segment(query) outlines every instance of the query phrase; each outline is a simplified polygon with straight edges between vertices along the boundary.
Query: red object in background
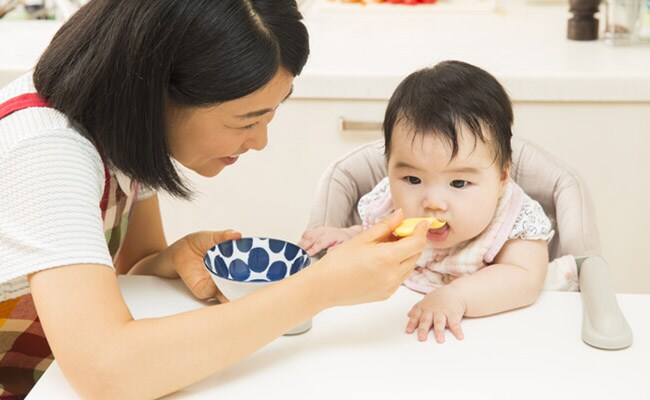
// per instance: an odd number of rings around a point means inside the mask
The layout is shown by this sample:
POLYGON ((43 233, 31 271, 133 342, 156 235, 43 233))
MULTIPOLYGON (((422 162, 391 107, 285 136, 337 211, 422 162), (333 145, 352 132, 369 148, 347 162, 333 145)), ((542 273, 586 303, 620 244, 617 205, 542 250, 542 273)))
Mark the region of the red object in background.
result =
POLYGON ((385 0, 386 2, 394 4, 415 5, 422 3, 420 4, 432 4, 437 2, 437 0, 385 0))

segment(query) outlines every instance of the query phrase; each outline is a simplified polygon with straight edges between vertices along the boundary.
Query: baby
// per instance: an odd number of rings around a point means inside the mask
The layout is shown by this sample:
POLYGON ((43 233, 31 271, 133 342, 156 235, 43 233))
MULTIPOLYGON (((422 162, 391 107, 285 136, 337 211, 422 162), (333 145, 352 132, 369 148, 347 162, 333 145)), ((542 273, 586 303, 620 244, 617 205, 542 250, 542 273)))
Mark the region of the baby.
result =
MULTIPOLYGON (((480 68, 458 61, 447 61, 411 74, 399 85, 388 104, 384 124, 388 176, 359 200, 358 210, 363 225, 345 228, 319 227, 306 230, 298 244, 312 255, 341 243, 381 220, 393 210, 402 208, 405 218, 432 217, 447 222, 444 226, 427 231, 428 243, 419 260, 415 272, 403 284, 427 295, 408 312, 407 334, 417 331, 419 340, 425 341, 431 328, 437 342, 443 343, 446 328, 458 339, 464 338, 460 323, 463 317, 485 316, 529 305, 537 299, 547 277, 548 259, 547 243, 553 236, 552 226, 539 203, 532 199, 510 178, 513 111, 508 95, 496 79, 480 68)), ((570 285, 577 284, 577 274, 558 274, 570 285)), ((567 271, 576 271, 575 265, 569 265, 567 271)), ((571 256, 563 262, 575 264, 571 256)))

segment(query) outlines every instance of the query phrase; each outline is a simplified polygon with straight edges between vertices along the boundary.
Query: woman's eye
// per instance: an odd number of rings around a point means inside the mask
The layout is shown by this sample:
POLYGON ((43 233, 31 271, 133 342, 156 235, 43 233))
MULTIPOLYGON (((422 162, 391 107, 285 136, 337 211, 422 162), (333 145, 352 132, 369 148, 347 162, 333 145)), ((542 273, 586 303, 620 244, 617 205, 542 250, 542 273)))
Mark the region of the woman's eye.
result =
POLYGON ((255 123, 238 128, 238 129, 243 130, 249 130, 255 127, 260 122, 257 122, 255 123))
POLYGON ((465 188, 468 184, 469 186, 469 182, 464 180, 453 180, 449 185, 455 188, 460 189, 465 188))
POLYGON ((414 176, 408 176, 404 178, 409 183, 415 185, 422 183, 420 182, 422 181, 418 178, 414 176))

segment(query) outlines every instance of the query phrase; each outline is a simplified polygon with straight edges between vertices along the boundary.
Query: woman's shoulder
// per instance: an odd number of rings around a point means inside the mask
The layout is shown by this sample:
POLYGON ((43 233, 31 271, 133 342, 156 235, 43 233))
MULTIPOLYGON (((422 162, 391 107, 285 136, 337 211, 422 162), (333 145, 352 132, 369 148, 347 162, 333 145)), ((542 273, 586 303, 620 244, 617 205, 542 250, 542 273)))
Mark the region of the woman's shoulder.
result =
MULTIPOLYGON (((12 175, 8 172, 19 168, 14 177, 22 181, 15 184, 30 184, 28 177, 41 181, 43 179, 63 179, 71 173, 85 176, 84 181, 103 186, 105 175, 103 162, 95 146, 75 129, 66 124, 46 124, 43 119, 53 119, 51 115, 44 115, 44 110, 24 110, 22 115, 13 114, 0 121, 0 168, 5 178, 12 175), (28 121, 32 119, 41 117, 40 121, 28 121)), ((4 179, 0 179, 5 184, 9 183, 4 179)))
MULTIPOLYGON (((58 155, 62 157, 82 159, 91 158, 95 165, 99 156, 95 148, 89 140, 81 134, 80 130, 71 123, 66 116, 54 109, 45 107, 30 107, 11 113, 0 120, 0 160, 5 159, 21 152, 21 148, 30 147, 34 159, 38 160, 38 155, 42 153, 53 153, 63 146, 68 151, 58 155)), ((32 80, 32 73, 27 73, 18 78, 0 90, 0 104, 21 95, 36 92, 32 80)))
POLYGON ((11 98, 24 93, 35 92, 35 90, 32 78, 32 74, 33 73, 29 72, 22 75, 9 83, 0 89, 0 104, 11 98))
MULTIPOLYGON (((24 142, 46 137, 53 141, 66 141, 77 144, 80 150, 87 151, 90 141, 83 136, 78 128, 72 124, 66 116, 57 110, 46 107, 30 107, 11 113, 0 120, 0 156, 7 153, 24 142)), ((32 79, 32 73, 27 73, 18 78, 0 90, 0 104, 23 94, 36 93, 32 79)))
POLYGON ((98 152, 92 143, 73 129, 58 127, 47 130, 35 129, 4 129, 0 128, 0 164, 7 162, 17 162, 32 163, 35 168, 42 169, 57 163, 65 163, 87 168, 96 167, 103 167, 103 163, 98 152))

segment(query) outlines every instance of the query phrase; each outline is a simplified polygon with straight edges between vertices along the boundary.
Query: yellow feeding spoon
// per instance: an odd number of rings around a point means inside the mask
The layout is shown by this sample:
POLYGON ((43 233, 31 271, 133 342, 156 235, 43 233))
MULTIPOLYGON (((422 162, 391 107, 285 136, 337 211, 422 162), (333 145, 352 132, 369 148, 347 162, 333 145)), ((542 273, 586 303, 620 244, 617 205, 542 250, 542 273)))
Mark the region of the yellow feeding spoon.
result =
POLYGON ((393 231, 394 235, 399 237, 403 237, 410 236, 413 232, 417 224, 422 221, 429 221, 430 224, 429 229, 434 229, 439 228, 445 225, 447 221, 440 221, 432 217, 428 218, 412 218, 404 219, 402 223, 393 231))

